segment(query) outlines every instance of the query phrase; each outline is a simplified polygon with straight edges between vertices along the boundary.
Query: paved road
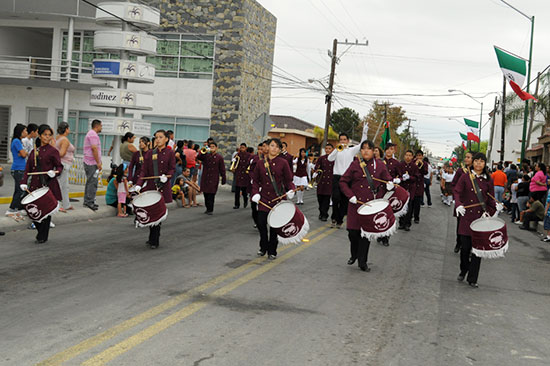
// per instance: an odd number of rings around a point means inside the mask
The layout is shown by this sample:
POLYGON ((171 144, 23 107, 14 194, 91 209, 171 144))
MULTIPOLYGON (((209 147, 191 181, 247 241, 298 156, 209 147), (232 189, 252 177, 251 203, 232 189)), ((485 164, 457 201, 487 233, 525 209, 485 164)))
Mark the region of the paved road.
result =
POLYGON ((536 235, 509 226, 512 245, 506 260, 482 261, 478 290, 457 282, 458 256, 453 253, 454 223, 449 210, 437 201, 432 209, 423 208, 421 221, 410 233, 398 232, 388 248, 373 244, 369 257, 370 274, 346 265, 349 254, 346 231, 325 227, 318 221, 314 193, 308 191, 303 209, 311 221, 310 241, 302 245, 285 247, 274 262, 256 258, 258 235, 252 227, 249 209, 232 210, 228 191, 220 193, 227 202, 217 205, 214 217, 185 209, 172 210, 162 232, 161 249, 152 252, 143 245, 146 231, 132 228, 128 220, 109 218, 86 223, 61 225, 52 232, 50 244, 38 247, 33 244, 34 233, 25 230, 0 238, 0 365, 281 365, 546 365, 550 364, 550 246, 539 241, 536 235))

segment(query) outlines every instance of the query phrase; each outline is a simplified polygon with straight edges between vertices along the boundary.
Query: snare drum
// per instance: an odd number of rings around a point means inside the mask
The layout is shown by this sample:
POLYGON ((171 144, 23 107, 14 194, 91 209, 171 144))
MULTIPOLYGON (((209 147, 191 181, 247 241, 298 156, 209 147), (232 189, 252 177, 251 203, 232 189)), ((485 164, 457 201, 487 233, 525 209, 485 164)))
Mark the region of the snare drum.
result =
POLYGON ((43 220, 57 212, 59 208, 59 203, 51 191, 48 187, 42 187, 32 192, 23 198, 21 202, 25 209, 29 218, 38 223, 42 222, 43 220))
POLYGON ((277 231, 279 242, 283 244, 300 243, 302 239, 306 236, 309 230, 309 224, 303 213, 299 210, 293 202, 285 200, 278 203, 272 208, 268 215, 267 221, 269 226, 277 231))
POLYGON ((495 217, 483 217, 473 221, 470 225, 470 228, 472 232, 472 252, 477 256, 481 258, 502 258, 508 249, 508 238, 506 224, 502 219, 495 217))
POLYGON ((384 198, 387 198, 389 202, 395 217, 398 218, 405 215, 407 213, 410 196, 409 192, 404 188, 402 186, 396 185, 394 190, 388 192, 384 198))
POLYGON ((155 190, 145 192, 133 198, 133 203, 136 220, 136 226, 143 227, 154 226, 158 225, 167 218, 168 213, 162 194, 155 190))
POLYGON ((376 199, 365 203, 360 206, 357 211, 361 218, 361 236, 370 240, 390 236, 395 233, 397 228, 395 216, 388 200, 384 199, 376 199))

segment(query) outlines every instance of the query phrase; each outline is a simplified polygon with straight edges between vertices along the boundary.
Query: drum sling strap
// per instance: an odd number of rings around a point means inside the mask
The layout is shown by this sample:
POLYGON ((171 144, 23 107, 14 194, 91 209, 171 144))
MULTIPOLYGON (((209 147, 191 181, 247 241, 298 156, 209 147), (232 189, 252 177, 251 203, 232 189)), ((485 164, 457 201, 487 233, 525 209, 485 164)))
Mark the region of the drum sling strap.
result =
MULTIPOLYGON (((158 157, 158 149, 155 148, 153 151, 152 156, 153 173, 155 177, 159 177, 158 157)), ((163 184, 161 183, 159 178, 154 178, 154 182, 157 188, 158 191, 162 188, 163 184)))
POLYGON ((475 192, 478 200, 481 205, 483 210, 487 213, 487 209, 485 201, 483 197, 481 189, 480 189, 476 179, 472 173, 470 173, 470 178, 475 192))
MULTIPOLYGON (((35 166, 37 170, 35 171, 40 172, 41 170, 41 159, 39 155, 39 149, 36 148, 36 145, 34 150, 35 154, 34 156, 35 160, 35 166)), ((43 174, 39 174, 41 175, 38 175, 39 180, 42 186, 44 187, 48 186, 48 183, 46 179, 47 175, 43 174)))
POLYGON ((270 169, 270 165, 268 160, 266 157, 264 164, 265 167, 268 173, 269 178, 277 196, 278 197, 282 195, 282 194, 272 174, 270 169))
POLYGON ((366 163, 363 158, 359 153, 357 156, 360 162, 360 165, 363 171, 368 182, 370 188, 373 193, 374 198, 376 198, 377 192, 378 194, 379 187, 375 187, 374 184, 372 177, 366 166, 366 163))

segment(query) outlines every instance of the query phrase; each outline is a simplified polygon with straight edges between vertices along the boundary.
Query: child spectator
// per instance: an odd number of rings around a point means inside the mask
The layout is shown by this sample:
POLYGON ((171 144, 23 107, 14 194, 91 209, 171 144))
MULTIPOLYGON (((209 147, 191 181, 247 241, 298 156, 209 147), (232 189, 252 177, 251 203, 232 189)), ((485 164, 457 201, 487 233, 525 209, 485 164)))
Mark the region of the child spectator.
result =
POLYGON ((127 175, 127 168, 125 168, 125 164, 121 164, 117 167, 116 174, 116 178, 114 184, 117 189, 118 204, 117 205, 118 213, 117 217, 127 217, 128 215, 126 212, 126 201, 129 196, 127 175))
POLYGON ((183 208, 184 207, 190 207, 185 205, 184 199, 186 195, 185 191, 189 189, 185 187, 185 183, 184 178, 181 176, 177 178, 175 184, 172 188, 172 195, 173 199, 177 201, 178 199, 181 200, 183 208))
POLYGON ((519 220, 519 214, 517 194, 518 190, 518 180, 517 176, 511 178, 511 188, 510 186, 511 196, 510 202, 511 204, 511 218, 512 222, 515 222, 518 218, 519 220))

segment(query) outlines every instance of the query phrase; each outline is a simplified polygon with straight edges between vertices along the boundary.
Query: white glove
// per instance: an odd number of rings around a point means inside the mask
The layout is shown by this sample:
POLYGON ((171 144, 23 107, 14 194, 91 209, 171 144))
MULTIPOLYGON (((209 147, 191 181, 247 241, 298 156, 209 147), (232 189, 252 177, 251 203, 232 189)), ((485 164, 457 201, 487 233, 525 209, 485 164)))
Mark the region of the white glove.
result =
POLYGON ((160 176, 160 182, 162 183, 166 183, 168 179, 165 174, 164 174, 160 176))
POLYGON ((394 183, 390 181, 390 183, 389 181, 386 185, 386 190, 388 191, 392 191, 395 187, 394 183))
POLYGON ((464 206, 463 205, 456 207, 456 212, 457 216, 464 216, 466 212, 466 210, 464 206))
POLYGON ((315 179, 317 177, 318 173, 316 172, 314 172, 313 176, 312 174, 312 179, 315 179))
POLYGON ((138 185, 137 184, 134 188, 135 192, 139 193, 140 192, 142 187, 138 185))
POLYGON ((21 183, 20 188, 22 191, 26 191, 28 190, 28 186, 26 184, 22 184, 21 183))
POLYGON ((51 170, 50 169, 47 173, 47 174, 50 178, 54 178, 56 174, 55 171, 51 170))
POLYGON ((354 196, 350 198, 349 201, 349 202, 353 204, 357 204, 357 198, 358 197, 354 196))
POLYGON ((256 195, 252 196, 251 201, 255 203, 258 203, 260 201, 261 197, 261 195, 259 194, 254 194, 256 195))
POLYGON ((410 177, 406 172, 404 175, 403 173, 402 179, 403 177, 403 181, 409 180, 410 178, 410 177))
POLYGON ((483 218, 487 218, 490 217, 489 213, 485 211, 482 215, 481 217, 483 218))
POLYGON ((399 184, 401 183, 401 179, 397 178, 394 178, 393 181, 394 184, 399 184))
POLYGON ((290 200, 292 200, 294 198, 295 194, 296 193, 292 190, 290 190, 286 193, 286 197, 290 200))
POLYGON ((131 186, 133 185, 133 182, 132 181, 128 181, 128 185, 131 186))
POLYGON ((504 207, 505 206, 501 203, 497 202, 496 205, 496 210, 499 214, 502 210, 503 212, 504 207))

